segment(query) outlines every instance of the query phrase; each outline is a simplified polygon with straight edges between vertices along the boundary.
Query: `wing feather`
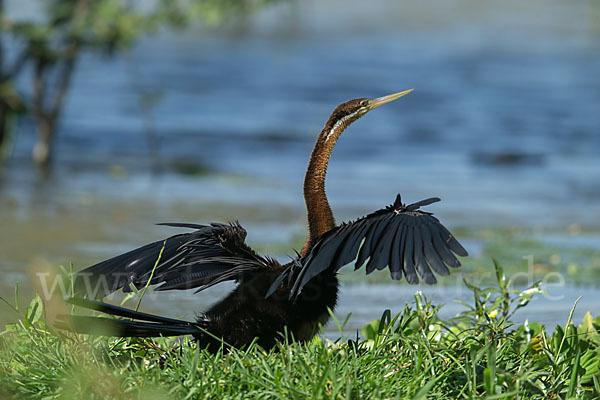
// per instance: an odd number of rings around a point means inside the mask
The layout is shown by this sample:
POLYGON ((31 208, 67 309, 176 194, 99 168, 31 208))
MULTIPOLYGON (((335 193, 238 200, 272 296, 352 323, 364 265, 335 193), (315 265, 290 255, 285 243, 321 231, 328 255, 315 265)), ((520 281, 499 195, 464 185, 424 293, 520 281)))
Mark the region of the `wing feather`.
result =
POLYGON ((245 244, 246 230, 236 222, 229 224, 219 224, 203 225, 183 223, 159 224, 169 226, 198 229, 190 233, 176 235, 141 247, 86 268, 75 276, 75 295, 81 296, 86 295, 91 298, 101 298, 117 290, 130 291, 130 283, 139 288, 145 286, 152 276, 151 285, 162 284, 157 290, 185 289, 196 288, 203 289, 226 280, 237 280, 245 274, 272 267, 275 262, 262 257, 245 244))
POLYGON ((403 270, 407 280, 410 284, 417 284, 419 281, 416 271, 414 261, 414 242, 412 238, 412 223, 404 228, 404 234, 403 238, 404 244, 404 270, 403 270))
POLYGON ((440 224, 439 227, 441 234, 441 236, 444 241, 451 250, 458 255, 464 257, 468 256, 468 252, 464 248, 455 238, 444 226, 440 224))
POLYGON ((429 284, 433 284, 437 283, 437 280, 429 267, 425 258, 424 251, 424 245, 421 231, 418 226, 413 226, 414 244, 414 257, 415 267, 421 278, 425 283, 429 284))
POLYGON ((377 245, 380 237, 389 223, 393 216, 389 215, 385 215, 374 223, 373 228, 369 230, 360 251, 357 262, 357 267, 360 268, 366 259, 372 256, 377 245))
POLYGON ((404 227, 402 224, 398 224, 396 231, 394 234, 393 245, 390 254, 389 264, 390 268, 390 274, 392 279, 396 280, 400 280, 402 277, 402 261, 404 248, 404 243, 402 242, 402 238, 404 227))
POLYGON ((346 230, 348 237, 343 247, 339 251, 338 258, 334 267, 336 271, 347 264, 354 260, 362 242, 363 242, 365 234, 369 227, 369 224, 364 221, 359 221, 357 224, 356 229, 350 229, 353 227, 347 226, 346 230))
POLYGON ((442 258, 445 264, 453 268, 457 268, 460 267, 460 263, 444 243, 442 240, 441 235, 439 228, 434 226, 432 229, 432 233, 433 243, 438 253, 442 258))
MULTIPOLYGON (((367 274, 389 267, 392 279, 401 279, 403 275, 410 284, 417 284, 420 279, 429 284, 434 284, 437 280, 434 272, 440 275, 449 275, 449 267, 459 267, 460 263, 453 253, 462 256, 468 256, 467 252, 445 227, 430 213, 420 211, 419 207, 439 201, 439 198, 431 198, 405 206, 398 195, 394 204, 350 223, 346 223, 329 231, 318 239, 309 254, 299 260, 303 267, 289 272, 287 276, 294 281, 290 297, 297 296, 308 281, 327 270, 336 271, 356 258, 355 269, 361 268, 368 259, 365 269, 367 274)), ((282 280, 274 283, 280 285, 282 280)), ((272 287, 270 293, 277 289, 272 287)))
POLYGON ((449 270, 445 265, 437 251, 434 247, 432 234, 431 229, 431 225, 427 224, 421 231, 423 241, 424 251, 425 257, 428 263, 433 270, 440 275, 445 276, 449 275, 449 270))
POLYGON ((389 229, 389 232, 382 231, 378 238, 377 245, 374 249, 367 265, 366 266, 366 273, 369 274, 375 270, 383 270, 388 264, 390 251, 392 242, 394 238, 394 233, 398 225, 398 219, 391 219, 386 225, 385 230, 389 229))

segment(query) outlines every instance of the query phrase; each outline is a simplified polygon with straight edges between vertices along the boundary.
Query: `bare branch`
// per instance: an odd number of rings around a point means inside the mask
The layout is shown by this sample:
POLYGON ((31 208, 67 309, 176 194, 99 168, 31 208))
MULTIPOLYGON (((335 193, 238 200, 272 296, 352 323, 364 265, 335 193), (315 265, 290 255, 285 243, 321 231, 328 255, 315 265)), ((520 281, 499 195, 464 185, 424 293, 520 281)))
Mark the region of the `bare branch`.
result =
POLYGON ((77 40, 68 51, 61 71, 58 80, 57 87, 55 91, 54 99, 50 109, 49 114, 52 119, 56 119, 59 114, 67 91, 69 87, 77 59, 78 54, 81 48, 80 44, 77 40))
MULTIPOLYGON (((66 94, 70 85, 72 76, 81 47, 81 39, 75 38, 68 46, 64 54, 64 63, 59 75, 53 101, 50 106, 49 115, 52 119, 56 119, 59 114, 66 94)), ((93 3, 91 0, 80 0, 76 3, 70 23, 71 30, 84 19, 93 3)))
POLYGON ((46 66, 46 61, 42 58, 38 58, 36 62, 34 70, 32 110, 35 116, 39 118, 44 116, 44 101, 46 93, 46 86, 44 80, 44 74, 46 66))

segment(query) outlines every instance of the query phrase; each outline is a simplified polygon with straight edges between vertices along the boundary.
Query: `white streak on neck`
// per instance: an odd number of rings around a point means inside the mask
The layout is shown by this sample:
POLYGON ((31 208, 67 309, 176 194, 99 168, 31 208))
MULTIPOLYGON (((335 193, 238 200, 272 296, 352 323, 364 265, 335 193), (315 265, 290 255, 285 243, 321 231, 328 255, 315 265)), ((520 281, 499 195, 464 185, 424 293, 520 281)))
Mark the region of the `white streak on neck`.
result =
POLYGON ((355 117, 356 115, 359 111, 355 112, 347 115, 338 120, 327 134, 325 142, 327 142, 334 134, 340 127, 340 126, 344 124, 349 120, 355 117))

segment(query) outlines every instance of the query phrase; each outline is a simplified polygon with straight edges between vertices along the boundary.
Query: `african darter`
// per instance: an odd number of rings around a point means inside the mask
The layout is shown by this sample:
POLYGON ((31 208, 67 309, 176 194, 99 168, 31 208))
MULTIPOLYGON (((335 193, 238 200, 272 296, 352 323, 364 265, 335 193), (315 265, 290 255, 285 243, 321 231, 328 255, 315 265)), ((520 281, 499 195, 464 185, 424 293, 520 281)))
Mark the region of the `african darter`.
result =
POLYGON ((391 205, 351 222, 336 225, 325 191, 326 169, 336 141, 348 126, 374 108, 404 96, 413 90, 408 90, 375 99, 359 98, 342 103, 334 110, 317 139, 310 158, 304 181, 304 195, 308 218, 308 233, 305 244, 295 259, 284 265, 271 258, 261 256, 245 244, 246 232, 239 223, 200 225, 188 223, 169 223, 164 225, 195 230, 152 243, 87 268, 76 275, 74 304, 128 319, 71 316, 59 320, 58 326, 84 333, 97 333, 98 321, 114 336, 131 337, 173 336, 191 334, 203 346, 214 352, 225 343, 235 347, 243 347, 255 341, 265 349, 272 348, 286 331, 297 341, 306 341, 314 335, 319 325, 327 322, 337 302, 339 287, 337 273, 339 269, 355 260, 355 270, 366 264, 366 274, 388 267, 392 279, 399 280, 403 275, 410 284, 417 284, 420 278, 429 285, 437 282, 433 271, 440 275, 449 275, 449 267, 457 268, 461 265, 454 254, 467 257, 467 252, 447 229, 432 214, 418 209, 440 200, 434 197, 408 205, 403 204, 399 195, 391 205), (236 289, 192 322, 151 315, 81 297, 87 294, 87 298, 101 298, 116 290, 131 291, 131 284, 140 289, 149 282, 157 291, 195 289, 201 291, 221 282, 232 280, 237 282, 236 289), (91 288, 100 289, 95 293, 88 293, 91 288))

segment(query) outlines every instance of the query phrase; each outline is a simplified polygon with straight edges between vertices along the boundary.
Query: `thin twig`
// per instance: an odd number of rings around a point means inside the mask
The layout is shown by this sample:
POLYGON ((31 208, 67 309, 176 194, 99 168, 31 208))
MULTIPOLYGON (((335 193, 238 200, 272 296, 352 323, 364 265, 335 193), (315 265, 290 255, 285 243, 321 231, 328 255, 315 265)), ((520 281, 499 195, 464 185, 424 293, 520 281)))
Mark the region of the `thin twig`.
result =
POLYGON ((567 334, 568 327, 572 324, 572 320, 575 309, 578 303, 581 299, 584 296, 579 296, 574 303, 574 304, 570 312, 569 317, 565 326, 563 336, 558 349, 557 354, 560 354, 563 344, 566 338, 567 334))
POLYGON ((162 257, 163 252, 165 248, 167 240, 165 239, 162 246, 157 259, 154 265, 149 278, 145 285, 139 298, 136 306, 135 311, 138 311, 139 308, 146 291, 150 284, 154 275, 156 269, 162 257))

